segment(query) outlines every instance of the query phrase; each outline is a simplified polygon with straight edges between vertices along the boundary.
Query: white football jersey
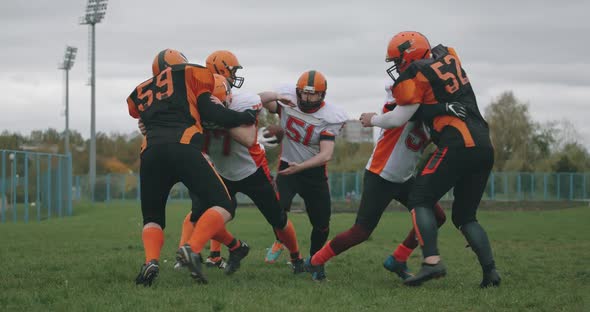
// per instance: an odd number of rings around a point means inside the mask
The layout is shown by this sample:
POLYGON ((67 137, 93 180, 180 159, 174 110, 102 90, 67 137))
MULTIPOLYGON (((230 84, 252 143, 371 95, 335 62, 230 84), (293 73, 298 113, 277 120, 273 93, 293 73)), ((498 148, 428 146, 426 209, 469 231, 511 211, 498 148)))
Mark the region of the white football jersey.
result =
MULTIPOLYGON (((379 175, 386 180, 396 183, 403 183, 410 179, 421 156, 430 139, 429 133, 423 123, 414 121, 409 121, 400 127, 389 129, 382 129, 379 138, 371 156, 367 164, 366 169, 374 173, 379 175)), ((384 113, 392 109, 387 107, 395 103, 391 90, 391 85, 387 84, 385 89, 387 93, 383 110, 384 113)))
MULTIPOLYGON (((203 151, 209 156, 219 174, 227 180, 236 181, 242 180, 255 172, 266 160, 264 151, 258 143, 251 148, 247 148, 231 138, 228 131, 223 128, 218 130, 204 130, 204 138, 203 151)), ((260 98, 257 94, 251 93, 241 92, 232 94, 232 101, 228 108, 237 111, 244 111, 248 109, 260 110, 262 107, 260 98)))
MULTIPOLYGON (((337 136, 348 117, 344 111, 331 103, 326 102, 318 111, 311 113, 304 113, 297 107, 291 107, 284 105, 279 105, 278 111, 280 116, 280 126, 286 131, 282 141, 281 160, 288 162, 292 162, 301 163, 311 158, 319 153, 320 149, 320 136, 337 136)), ((288 97, 293 103, 297 103, 296 89, 294 85, 285 85, 276 90, 280 95, 288 97)))

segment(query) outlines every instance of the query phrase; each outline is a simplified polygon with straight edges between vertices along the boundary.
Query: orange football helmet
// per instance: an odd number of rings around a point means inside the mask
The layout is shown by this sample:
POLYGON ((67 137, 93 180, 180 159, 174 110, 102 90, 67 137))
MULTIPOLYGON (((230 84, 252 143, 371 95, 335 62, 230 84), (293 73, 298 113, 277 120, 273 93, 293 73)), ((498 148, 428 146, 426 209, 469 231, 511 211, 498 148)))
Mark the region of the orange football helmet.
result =
POLYGON ((209 55, 206 60, 206 66, 212 73, 221 75, 225 77, 233 87, 240 88, 243 84, 245 78, 236 76, 237 70, 243 68, 239 63, 238 59, 232 52, 225 50, 218 50, 209 55))
POLYGON ((321 72, 315 70, 311 70, 303 73, 299 78, 296 85, 297 103, 298 106, 301 111, 307 113, 313 113, 319 109, 324 101, 327 88, 327 81, 325 77, 321 72), (304 93, 306 98, 304 99, 304 93))
POLYGON ((217 74, 213 74, 215 82, 215 84, 213 90, 212 95, 219 99, 223 104, 227 107, 231 100, 231 88, 228 83, 227 79, 223 76, 217 74))
POLYGON ((165 49, 158 53, 155 58, 152 65, 152 72, 155 77, 157 75, 166 68, 172 65, 188 63, 187 58, 180 52, 176 50, 170 49, 165 49))
POLYGON ((385 62, 394 62, 394 65, 387 69, 387 72, 391 78, 395 81, 394 71, 400 74, 407 69, 408 66, 414 61, 430 57, 430 45, 427 38, 419 32, 411 31, 404 31, 395 35, 389 42, 385 62))

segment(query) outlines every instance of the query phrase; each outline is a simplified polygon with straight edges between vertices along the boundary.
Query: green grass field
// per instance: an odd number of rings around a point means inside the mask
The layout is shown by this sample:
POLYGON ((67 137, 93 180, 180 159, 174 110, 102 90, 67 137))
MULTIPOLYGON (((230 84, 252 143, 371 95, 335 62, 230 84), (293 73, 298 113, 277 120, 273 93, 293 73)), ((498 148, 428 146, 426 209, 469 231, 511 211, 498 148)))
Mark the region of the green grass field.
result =
MULTIPOLYGON (((395 276, 382 268, 382 261, 404 237, 410 227, 409 214, 401 212, 387 212, 370 240, 333 259, 326 267, 329 282, 314 283, 308 274, 293 276, 285 263, 288 257, 283 254, 281 263, 270 265, 263 262, 265 250, 274 240, 271 230, 256 209, 239 208, 237 218, 229 225, 232 232, 249 243, 252 249, 238 273, 228 277, 217 269, 206 269, 209 285, 196 285, 185 271, 177 272, 172 269, 182 220, 188 204, 176 203, 169 205, 165 245, 162 253, 160 277, 152 288, 136 287, 133 282, 143 260, 140 211, 137 203, 113 202, 107 205, 76 204, 75 216, 25 224, 0 224, 0 311, 302 311, 590 311, 590 227, 590 207, 548 211, 482 211, 479 219, 488 231, 503 280, 502 288, 482 290, 477 288, 481 278, 480 268, 472 251, 466 248, 462 237, 449 221, 439 235, 440 249, 448 267, 448 276, 415 289, 404 287, 395 276)), ((306 214, 292 213, 291 217, 299 234, 299 240, 304 256, 308 254, 310 226, 306 214)), ((354 214, 335 214, 332 218, 331 237, 350 226, 354 220, 354 214)), ((420 261, 420 252, 416 251, 410 260, 411 268, 416 269, 420 261)))

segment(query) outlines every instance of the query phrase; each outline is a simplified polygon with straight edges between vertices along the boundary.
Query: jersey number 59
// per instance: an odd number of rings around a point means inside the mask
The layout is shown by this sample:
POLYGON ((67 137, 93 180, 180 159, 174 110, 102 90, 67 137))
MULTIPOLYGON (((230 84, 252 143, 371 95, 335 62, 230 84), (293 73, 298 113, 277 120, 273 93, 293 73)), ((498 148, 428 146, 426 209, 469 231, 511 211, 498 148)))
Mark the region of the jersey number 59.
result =
POLYGON ((158 75, 151 79, 144 82, 137 87, 137 98, 143 101, 143 103, 138 105, 139 111, 144 111, 151 106, 153 101, 154 93, 157 100, 165 99, 171 96, 174 92, 174 88, 172 78, 171 67, 168 67, 158 75), (155 86, 153 83, 155 78, 155 86))

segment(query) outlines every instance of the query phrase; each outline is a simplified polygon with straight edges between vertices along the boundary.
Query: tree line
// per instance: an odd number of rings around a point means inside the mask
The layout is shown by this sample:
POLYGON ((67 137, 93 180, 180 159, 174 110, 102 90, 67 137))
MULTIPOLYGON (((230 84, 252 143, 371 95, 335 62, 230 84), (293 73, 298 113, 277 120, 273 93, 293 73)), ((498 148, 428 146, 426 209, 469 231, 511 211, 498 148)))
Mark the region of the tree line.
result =
MULTIPOLYGON (((564 119, 541 123, 533 120, 530 115, 529 104, 516 98, 511 90, 502 94, 486 107, 484 115, 489 124, 495 151, 495 171, 552 172, 581 172, 590 171, 590 155, 587 149, 580 141, 580 136, 573 125, 564 119)), ((135 173, 139 171, 139 153, 142 137, 138 130, 131 133, 98 132, 96 140, 97 152, 97 174, 118 173, 135 173)), ((64 153, 64 133, 53 129, 33 130, 28 136, 7 130, 0 133, 0 149, 23 150, 64 153)), ((329 170, 336 172, 363 170, 374 146, 370 143, 351 143, 338 138, 333 158, 329 165, 329 170)), ((70 143, 72 155, 74 175, 85 175, 88 171, 88 153, 89 139, 84 139, 79 132, 72 130, 70 134, 70 143)), ((270 169, 276 169, 280 148, 266 150, 270 169)), ((259 127, 278 122, 276 116, 263 112, 259 119, 259 127)), ((427 151, 433 151, 430 146, 427 151)), ((429 153, 425 153, 425 159, 429 153)))

